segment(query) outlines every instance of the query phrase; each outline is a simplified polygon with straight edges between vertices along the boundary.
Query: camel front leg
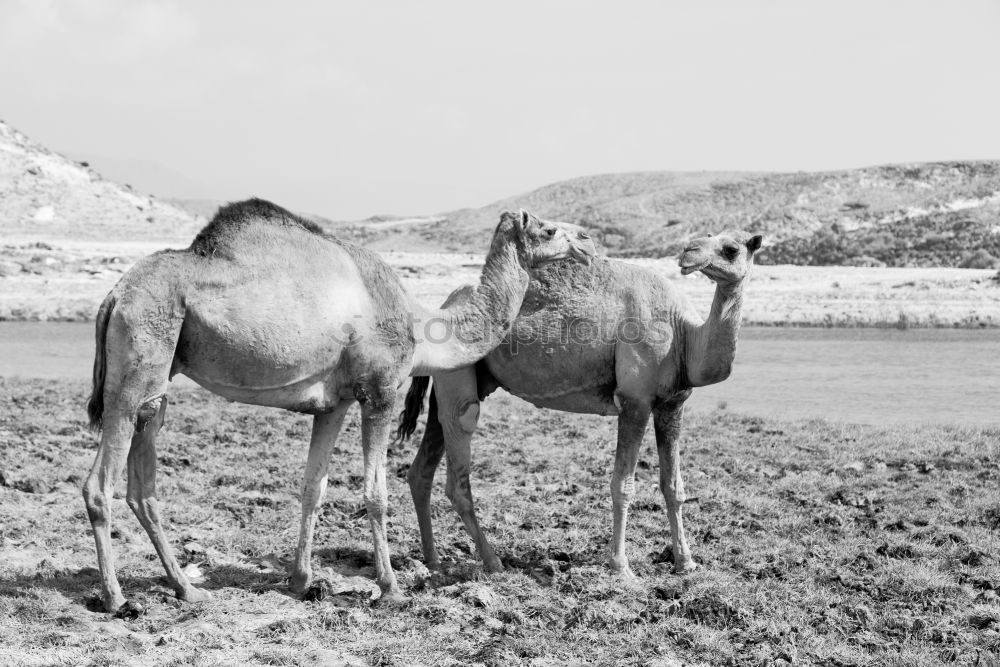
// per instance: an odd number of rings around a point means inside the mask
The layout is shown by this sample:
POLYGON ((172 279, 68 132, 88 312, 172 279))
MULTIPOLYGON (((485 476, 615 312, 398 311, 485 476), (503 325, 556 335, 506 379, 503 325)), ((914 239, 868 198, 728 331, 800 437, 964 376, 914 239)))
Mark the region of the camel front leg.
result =
POLYGON ((386 456, 395 402, 395 385, 383 385, 374 387, 356 390, 361 403, 362 423, 362 444, 364 456, 364 498, 373 537, 376 581, 382 592, 380 604, 402 603, 408 600, 400 590, 391 565, 387 537, 386 513, 387 509, 386 456))
POLYGON ((613 532, 611 548, 610 565, 612 570, 625 576, 633 576, 626 553, 625 532, 629 508, 635 493, 635 472, 638 460, 639 452, 650 415, 650 407, 646 402, 618 395, 619 409, 618 438, 611 487, 613 510, 613 532))
POLYGON ((311 554, 316 519, 326 491, 328 480, 328 471, 332 450, 352 401, 347 400, 338 404, 332 412, 315 416, 302 491, 302 512, 299 539, 289 584, 289 589, 298 594, 304 593, 312 581, 311 554))
POLYGON ((474 542, 487 572, 498 572, 503 570, 503 566, 479 525, 475 512, 470 480, 471 458, 471 440, 477 427, 480 409, 475 370, 472 366, 450 373, 444 373, 434 376, 434 383, 438 405, 438 416, 443 430, 448 463, 446 485, 446 494, 474 542))
POLYGON ((658 451, 660 474, 660 487, 665 499, 670 526, 675 573, 680 574, 691 572, 697 568, 697 563, 692 559, 691 552, 686 540, 682 520, 682 508, 686 498, 680 471, 680 462, 679 437, 683 413, 684 399, 658 405, 654 412, 654 427, 658 451))
POLYGON ((439 419, 435 392, 432 386, 429 400, 427 424, 417 453, 407 473, 407 479, 411 492, 417 518, 425 564, 429 568, 434 569, 440 567, 440 558, 436 549, 433 533, 431 510, 431 494, 435 472, 445 452, 445 442, 443 428, 439 419))
POLYGON ((177 563, 161 524, 156 495, 156 469, 157 465, 155 442, 157 435, 163 424, 168 399, 164 396, 148 402, 139 408, 136 426, 127 460, 128 482, 126 501, 147 533, 163 565, 169 584, 175 591, 179 599, 191 602, 205 601, 211 597, 209 593, 192 585, 177 563))

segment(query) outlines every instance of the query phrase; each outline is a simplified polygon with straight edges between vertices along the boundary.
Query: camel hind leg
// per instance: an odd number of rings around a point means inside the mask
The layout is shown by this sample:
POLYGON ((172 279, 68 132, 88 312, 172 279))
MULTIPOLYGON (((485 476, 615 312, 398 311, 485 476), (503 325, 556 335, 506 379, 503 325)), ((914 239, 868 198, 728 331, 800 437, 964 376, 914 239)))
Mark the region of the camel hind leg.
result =
POLYGON ((386 477, 386 456, 392 420, 394 415, 395 397, 397 383, 373 379, 355 386, 354 393, 361 406, 361 417, 362 445, 364 461, 364 498, 373 538, 376 581, 382 593, 379 604, 398 604, 408 600, 400 590, 390 562, 386 520, 388 503, 386 477))
POLYGON ((294 563, 289 582, 290 589, 299 595, 307 590, 312 580, 311 558, 313 538, 316 521, 328 484, 328 470, 333 448, 342 427, 347 411, 353 402, 344 400, 331 412, 315 416, 302 491, 302 514, 299 540, 294 563))
POLYGON ((446 495, 475 543, 479 555, 487 572, 500 572, 504 567, 479 524, 475 511, 470 479, 471 461, 471 440, 477 428, 480 408, 475 370, 470 367, 456 371, 434 375, 434 383, 438 404, 438 418, 443 429, 447 458, 446 495))
MULTIPOLYGON (((145 433, 150 418, 155 421, 169 378, 169 372, 181 324, 181 317, 128 306, 120 301, 109 317, 105 349, 106 371, 102 390, 103 402, 103 432, 93 466, 83 486, 83 496, 93 530, 99 566, 103 602, 107 611, 115 611, 125 603, 115 571, 110 530, 110 504, 116 484, 126 465, 128 454, 133 445, 138 447, 137 462, 144 457, 156 430, 145 433), (142 420, 143 431, 136 431, 142 420)), ((148 474, 139 474, 137 467, 134 480, 146 479, 148 474)), ((134 497, 147 497, 136 486, 134 497)))
POLYGON ((156 459, 155 438, 163 424, 167 403, 166 395, 147 402, 140 407, 127 461, 128 481, 126 501, 147 533, 163 565, 169 584, 176 592, 178 598, 190 602, 203 601, 211 597, 208 592, 194 587, 180 568, 171 550, 160 521, 156 492, 156 459))
POLYGON ((440 558, 436 549, 432 526, 431 499, 434 475, 445 453, 444 431, 438 417, 435 391, 433 387, 430 394, 426 427, 417 452, 407 474, 407 480, 409 485, 417 519, 425 565, 432 569, 440 568, 440 558))

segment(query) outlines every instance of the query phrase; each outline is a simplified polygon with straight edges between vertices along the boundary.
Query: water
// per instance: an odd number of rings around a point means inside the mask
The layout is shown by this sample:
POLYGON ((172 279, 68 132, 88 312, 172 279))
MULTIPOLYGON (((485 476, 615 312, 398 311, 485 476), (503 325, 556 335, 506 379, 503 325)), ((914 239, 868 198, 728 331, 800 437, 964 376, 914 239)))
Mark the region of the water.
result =
MULTIPOLYGON (((747 328, 742 332, 736 363, 731 377, 722 384, 696 389, 688 405, 695 410, 715 409, 724 403, 727 410, 741 413, 790 418, 819 417, 854 423, 944 423, 974 425, 1000 425, 1000 330, 972 330, 786 329, 747 328)), ((94 345, 93 323, 0 323, 0 377, 89 379, 92 369, 94 345)), ((190 387, 193 383, 176 377, 190 387)))
POLYGON ((835 421, 875 424, 896 423, 940 423, 974 425, 1000 425, 1000 330, 795 329, 747 328, 741 333, 735 366, 729 379, 718 385, 696 389, 688 404, 697 409, 717 408, 724 402, 727 410, 763 416, 800 417, 825 417, 835 421))

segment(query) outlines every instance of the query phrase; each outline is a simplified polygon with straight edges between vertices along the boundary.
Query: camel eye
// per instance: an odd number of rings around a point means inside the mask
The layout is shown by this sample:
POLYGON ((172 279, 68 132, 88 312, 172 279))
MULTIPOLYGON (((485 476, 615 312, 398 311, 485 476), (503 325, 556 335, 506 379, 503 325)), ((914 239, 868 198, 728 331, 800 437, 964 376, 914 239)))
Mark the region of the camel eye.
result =
POLYGON ((736 246, 728 245, 723 247, 723 254, 727 260, 732 261, 739 255, 739 250, 736 246))
POLYGON ((554 228, 548 228, 544 230, 545 235, 550 239, 555 237, 557 230, 554 228))

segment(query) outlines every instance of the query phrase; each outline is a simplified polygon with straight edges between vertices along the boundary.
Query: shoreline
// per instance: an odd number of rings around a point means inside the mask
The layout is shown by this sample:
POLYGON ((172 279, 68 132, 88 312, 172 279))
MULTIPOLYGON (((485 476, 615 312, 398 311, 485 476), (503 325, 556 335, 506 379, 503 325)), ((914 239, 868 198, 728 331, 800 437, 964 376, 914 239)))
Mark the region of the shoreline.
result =
MULTIPOLYGON (((1000 285, 994 270, 939 268, 820 267, 787 265, 757 265, 746 290, 743 326, 791 328, 961 329, 1000 329, 1000 285)), ((95 245, 81 242, 36 242, 0 246, 0 321, 67 322, 93 321, 101 301, 119 279, 140 258, 163 247, 162 242, 95 245)), ((470 253, 417 253, 386 251, 380 253, 416 300, 428 305, 440 304, 453 289, 478 281, 483 255, 470 253)), ((649 269, 674 282, 704 316, 707 312, 716 286, 700 274, 682 276, 673 258, 622 260, 649 269)))

